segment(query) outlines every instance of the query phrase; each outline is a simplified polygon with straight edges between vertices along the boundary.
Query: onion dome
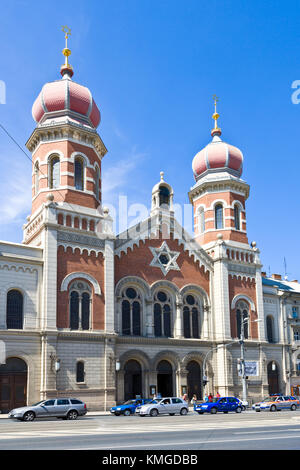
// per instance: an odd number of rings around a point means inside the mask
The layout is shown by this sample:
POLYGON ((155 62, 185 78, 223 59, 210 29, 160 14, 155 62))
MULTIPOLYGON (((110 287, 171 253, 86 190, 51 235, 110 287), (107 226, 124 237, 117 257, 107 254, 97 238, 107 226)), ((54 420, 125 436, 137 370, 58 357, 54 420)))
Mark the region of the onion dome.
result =
POLYGON ((63 116, 68 116, 71 121, 97 128, 101 120, 100 112, 88 88, 72 81, 73 72, 73 68, 68 62, 68 58, 71 53, 67 46, 67 39, 70 34, 70 30, 66 31, 64 26, 63 31, 65 32, 66 46, 63 50, 63 54, 65 57, 65 63, 61 68, 62 79, 47 83, 43 87, 40 93, 34 103, 32 109, 32 114, 35 121, 39 124, 44 124, 48 121, 52 122, 63 116))
POLYGON ((227 171, 235 176, 240 177, 242 173, 243 163, 243 154, 238 148, 222 141, 220 137, 221 135, 221 129, 218 127, 217 122, 219 115, 216 111, 216 104, 217 100, 215 97, 215 112, 212 117, 215 121, 214 129, 211 132, 213 139, 206 147, 196 154, 192 163, 192 167, 195 179, 197 180, 209 171, 219 172, 220 171, 227 171))

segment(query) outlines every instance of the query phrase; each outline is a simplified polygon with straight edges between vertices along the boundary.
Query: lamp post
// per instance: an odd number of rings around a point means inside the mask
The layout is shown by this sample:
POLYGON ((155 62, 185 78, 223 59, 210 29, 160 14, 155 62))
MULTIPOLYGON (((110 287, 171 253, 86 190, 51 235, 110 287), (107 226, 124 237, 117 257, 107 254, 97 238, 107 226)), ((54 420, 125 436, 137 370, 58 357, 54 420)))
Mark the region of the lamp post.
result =
POLYGON ((240 361, 241 365, 242 385, 242 397, 243 401, 247 401, 247 386, 245 370, 245 351, 244 342, 245 338, 244 331, 244 326, 247 322, 249 323, 257 323, 263 321, 259 319, 258 319, 251 321, 253 322, 250 321, 250 317, 248 315, 243 320, 242 317, 242 311, 241 314, 241 331, 240 336, 241 356, 240 361))

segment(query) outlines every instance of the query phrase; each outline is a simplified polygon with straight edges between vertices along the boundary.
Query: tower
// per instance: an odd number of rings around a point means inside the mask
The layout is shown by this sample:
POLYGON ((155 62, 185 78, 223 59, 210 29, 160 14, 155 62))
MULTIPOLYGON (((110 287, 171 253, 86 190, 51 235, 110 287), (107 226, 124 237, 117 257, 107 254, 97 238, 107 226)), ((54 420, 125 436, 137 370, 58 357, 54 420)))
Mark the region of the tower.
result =
POLYGON ((206 147, 197 153, 193 160, 192 165, 194 176, 196 183, 189 192, 189 197, 194 209, 194 223, 195 239, 206 249, 213 245, 221 233, 224 240, 248 245, 246 226, 246 217, 245 202, 249 195, 249 185, 241 179, 243 164, 243 155, 239 149, 221 140, 221 130, 218 126, 217 99, 215 96, 215 111, 213 117, 215 124, 211 132, 212 140, 206 147))

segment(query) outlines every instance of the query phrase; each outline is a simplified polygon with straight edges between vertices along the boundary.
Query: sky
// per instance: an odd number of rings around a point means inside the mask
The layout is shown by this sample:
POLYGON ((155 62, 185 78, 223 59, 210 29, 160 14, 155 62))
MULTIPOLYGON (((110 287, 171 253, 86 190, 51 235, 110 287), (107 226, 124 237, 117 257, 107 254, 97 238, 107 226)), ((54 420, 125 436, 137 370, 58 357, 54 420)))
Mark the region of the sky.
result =
MULTIPOLYGON (((165 180, 173 186, 175 202, 180 205, 189 204, 188 192, 195 183, 191 166, 193 158, 211 139, 213 95, 219 95, 218 109, 223 140, 240 148, 244 156, 243 178, 250 186, 250 195, 246 203, 248 242, 255 240, 260 251, 264 270, 268 273, 287 274, 289 279, 300 279, 299 218, 299 145, 300 105, 295 98, 300 77, 300 1, 186 0, 95 0, 34 1, 0 0, 1 11, 0 26, 0 123, 13 138, 14 142, 0 127, 0 240, 22 242, 22 226, 31 210, 31 165, 25 144, 36 126, 31 114, 32 104, 45 83, 60 78, 59 70, 63 62, 64 37, 61 27, 66 24, 72 29, 69 44, 72 53, 69 60, 74 69, 74 80, 90 89, 101 112, 101 121, 98 131, 108 150, 102 162, 103 202, 117 205, 119 196, 127 196, 133 220, 135 204, 142 204, 150 208, 152 187, 160 180, 160 171, 164 171, 165 180), (5 85, 5 101, 2 93, 5 85)), ((192 231, 190 210, 184 222, 186 229, 192 231)))

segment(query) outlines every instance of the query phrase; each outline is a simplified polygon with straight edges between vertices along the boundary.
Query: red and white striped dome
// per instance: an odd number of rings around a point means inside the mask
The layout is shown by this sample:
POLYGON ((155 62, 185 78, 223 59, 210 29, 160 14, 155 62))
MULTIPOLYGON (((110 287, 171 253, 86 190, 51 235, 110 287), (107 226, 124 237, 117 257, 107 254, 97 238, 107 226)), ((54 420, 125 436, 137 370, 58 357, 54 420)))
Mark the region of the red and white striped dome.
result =
POLYGON ((241 176, 243 167, 243 154, 238 148, 224 142, 220 139, 219 135, 214 135, 213 139, 206 147, 196 154, 192 163, 192 167, 195 179, 198 180, 200 176, 207 172, 208 170, 221 171, 228 171, 239 177, 241 176))
POLYGON ((32 108, 32 115, 36 122, 40 123, 43 118, 48 116, 52 117, 56 115, 71 114, 77 118, 89 123, 95 128, 97 128, 101 120, 100 112, 95 102, 89 89, 73 81, 69 78, 63 78, 59 80, 45 84, 42 89, 39 95, 35 101, 32 108))

